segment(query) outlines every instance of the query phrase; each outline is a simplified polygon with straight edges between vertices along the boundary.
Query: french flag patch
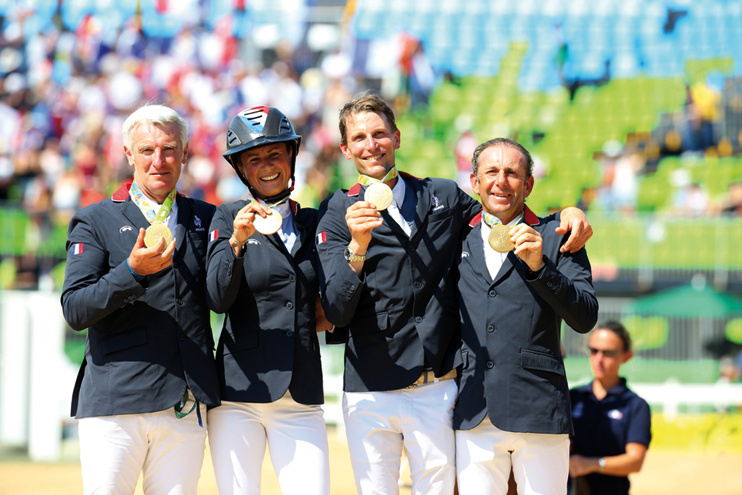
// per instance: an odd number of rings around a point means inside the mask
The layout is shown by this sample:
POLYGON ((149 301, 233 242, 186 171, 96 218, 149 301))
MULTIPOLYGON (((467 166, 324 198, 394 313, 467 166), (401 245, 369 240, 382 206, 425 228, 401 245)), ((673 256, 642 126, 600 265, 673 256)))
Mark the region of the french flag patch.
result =
POLYGON ((83 254, 84 248, 84 244, 82 243, 75 243, 74 245, 73 243, 71 250, 71 254, 76 255, 83 254))
POLYGON ((214 241, 218 238, 219 232, 219 231, 217 228, 209 233, 208 240, 210 242, 214 241))
POLYGON ((316 245, 318 245, 322 243, 327 241, 327 238, 326 231, 325 231, 318 234, 317 233, 316 240, 316 245))

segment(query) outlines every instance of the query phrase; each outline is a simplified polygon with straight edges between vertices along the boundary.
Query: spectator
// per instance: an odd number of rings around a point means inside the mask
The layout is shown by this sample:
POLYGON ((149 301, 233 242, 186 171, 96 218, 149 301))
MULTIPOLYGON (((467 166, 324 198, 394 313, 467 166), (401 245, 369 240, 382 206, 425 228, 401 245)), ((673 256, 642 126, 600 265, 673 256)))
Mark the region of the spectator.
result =
POLYGON ((643 399, 627 388, 625 379, 619 376, 619 368, 633 356, 631 339, 627 330, 620 322, 607 321, 599 324, 591 334, 588 347, 592 371, 595 378, 590 384, 571 390, 570 394, 575 432, 572 442, 570 465, 573 494, 628 495, 630 486, 628 475, 640 471, 651 439, 651 418, 649 405, 643 399))

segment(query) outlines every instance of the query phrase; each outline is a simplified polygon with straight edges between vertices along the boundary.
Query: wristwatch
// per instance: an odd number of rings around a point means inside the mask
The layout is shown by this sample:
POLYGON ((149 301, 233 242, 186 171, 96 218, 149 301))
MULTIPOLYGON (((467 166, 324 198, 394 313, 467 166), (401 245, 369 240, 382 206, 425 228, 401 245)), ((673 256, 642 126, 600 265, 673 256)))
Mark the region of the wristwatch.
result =
POLYGON ((352 251, 350 247, 346 247, 344 251, 344 256, 346 260, 347 261, 351 263, 356 262, 364 262, 366 258, 366 255, 357 255, 352 251))
POLYGON ((603 472, 606 466, 606 462, 604 458, 602 457, 598 459, 599 471, 601 473, 603 472))

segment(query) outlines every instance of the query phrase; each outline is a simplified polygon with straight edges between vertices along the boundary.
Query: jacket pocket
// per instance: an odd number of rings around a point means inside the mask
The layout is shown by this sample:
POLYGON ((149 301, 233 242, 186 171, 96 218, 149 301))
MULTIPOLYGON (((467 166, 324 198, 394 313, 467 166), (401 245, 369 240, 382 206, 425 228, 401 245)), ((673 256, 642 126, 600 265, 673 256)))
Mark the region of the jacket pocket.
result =
POLYGON ((551 372, 562 376, 566 376, 563 363, 552 355, 545 353, 522 348, 521 353, 521 364, 523 368, 533 370, 551 372))
POLYGON ((246 329, 242 328, 238 331, 236 331, 231 335, 232 341, 224 344, 226 344, 224 353, 227 354, 236 353, 256 348, 259 342, 258 330, 254 328, 248 328, 246 329))
POLYGON ((147 336, 146 327, 137 327, 102 337, 99 341, 99 347, 103 355, 109 354, 146 344, 147 342, 147 336))
POLYGON ((389 323, 389 316, 388 312, 380 312, 376 313, 358 315, 350 326, 352 336, 358 336, 366 334, 371 334, 387 330, 389 323))

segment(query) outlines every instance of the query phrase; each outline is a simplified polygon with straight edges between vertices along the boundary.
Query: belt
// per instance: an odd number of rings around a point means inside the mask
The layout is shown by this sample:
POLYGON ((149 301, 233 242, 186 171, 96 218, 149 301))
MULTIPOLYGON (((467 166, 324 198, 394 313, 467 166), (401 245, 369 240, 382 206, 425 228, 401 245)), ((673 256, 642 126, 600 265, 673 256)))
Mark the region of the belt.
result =
POLYGON ((444 375, 436 378, 433 371, 424 371, 417 380, 407 387, 404 387, 407 389, 414 388, 420 385, 437 382, 444 380, 453 379, 457 377, 457 371, 454 367, 454 369, 450 371, 444 375))

